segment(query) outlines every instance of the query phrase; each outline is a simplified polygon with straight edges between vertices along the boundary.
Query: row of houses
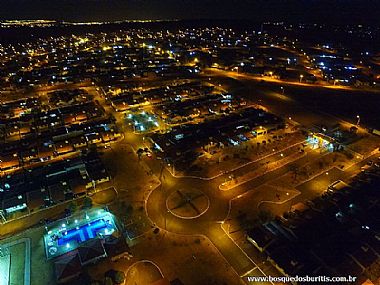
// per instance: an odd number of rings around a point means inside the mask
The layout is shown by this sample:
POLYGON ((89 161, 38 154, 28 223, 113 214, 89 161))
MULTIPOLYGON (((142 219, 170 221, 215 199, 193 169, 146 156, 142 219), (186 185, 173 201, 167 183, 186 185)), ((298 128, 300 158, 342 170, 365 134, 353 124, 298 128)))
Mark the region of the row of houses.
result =
POLYGON ((290 276, 349 276, 358 276, 358 285, 370 278, 376 285, 380 280, 377 274, 379 268, 378 264, 380 253, 380 237, 379 233, 380 205, 378 198, 378 186, 380 182, 380 169, 373 169, 368 173, 362 173, 354 179, 352 183, 339 188, 332 188, 323 195, 305 204, 300 203, 292 207, 292 212, 285 214, 281 217, 262 225, 257 226, 247 231, 247 239, 262 252, 265 252, 269 260, 284 274, 290 276))
POLYGON ((93 97, 84 90, 82 89, 72 89, 68 90, 59 90, 48 93, 49 100, 49 104, 55 106, 69 106, 77 104, 84 103, 90 101, 92 101, 93 97))
POLYGON ((213 86, 209 85, 202 85, 198 80, 197 82, 193 82, 176 85, 167 85, 166 87, 158 88, 154 88, 143 91, 135 92, 137 91, 126 92, 115 96, 109 97, 111 104, 115 111, 122 112, 127 110, 131 108, 137 107, 148 104, 156 105, 157 104, 162 104, 172 102, 180 101, 184 99, 207 94, 213 91, 213 86))
POLYGON ((32 112, 23 115, 19 117, 2 119, 0 121, 0 129, 2 129, 1 135, 4 140, 8 138, 10 139, 15 136, 24 137, 35 135, 45 132, 54 130, 60 127, 65 127, 75 124, 81 124, 102 117, 104 113, 101 107, 91 101, 70 106, 55 108, 46 111, 42 111, 39 107, 35 107, 32 112))
POLYGON ((39 98, 35 97, 31 97, 29 98, 24 98, 16 100, 5 102, 1 102, 0 107, 0 119, 18 118, 21 116, 32 112, 32 110, 40 105, 40 101, 39 98))
POLYGON ((63 128, 59 131, 53 134, 41 135, 33 140, 25 139, 15 142, 10 142, 3 144, 0 153, 0 171, 6 171, 28 166, 51 160, 59 157, 63 155, 72 154, 81 150, 91 145, 96 145, 109 143, 118 139, 122 135, 116 131, 116 127, 110 120, 102 120, 101 121, 84 124, 74 128, 63 128))
POLYGON ((92 191, 100 184, 108 182, 110 178, 99 157, 96 153, 91 152, 75 158, 53 163, 27 170, 22 170, 6 176, 0 179, 0 192, 1 210, 6 217, 15 212, 24 211, 32 212, 39 209, 49 207, 60 203, 69 200, 86 195, 88 191, 92 191))
POLYGON ((280 118, 274 115, 259 109, 249 108, 245 108, 235 112, 231 113, 227 116, 223 116, 217 119, 204 121, 203 123, 195 124, 186 124, 174 127, 170 133, 162 134, 156 133, 151 136, 152 148, 157 151, 157 155, 171 162, 182 160, 180 164, 187 165, 200 155, 202 148, 210 145, 221 146, 235 146, 250 139, 244 134, 248 133, 252 136, 256 136, 265 132, 268 133, 285 127, 284 121, 280 118))
POLYGON ((242 100, 238 100, 229 94, 211 94, 203 96, 192 99, 184 100, 183 101, 171 102, 167 104, 156 106, 155 113, 164 119, 171 123, 177 123, 183 121, 188 121, 198 117, 204 117, 212 115, 217 115, 226 114, 233 111, 237 109, 241 106, 246 104, 246 102, 242 100))

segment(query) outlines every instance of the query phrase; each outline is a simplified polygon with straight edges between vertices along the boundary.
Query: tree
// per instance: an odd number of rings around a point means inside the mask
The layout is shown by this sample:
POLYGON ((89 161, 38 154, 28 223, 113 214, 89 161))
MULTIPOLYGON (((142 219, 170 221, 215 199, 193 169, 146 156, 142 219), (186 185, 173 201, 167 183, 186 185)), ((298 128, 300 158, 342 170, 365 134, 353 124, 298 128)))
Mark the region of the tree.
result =
POLYGON ((110 278, 113 283, 118 284, 122 284, 125 280, 125 273, 121 271, 117 271, 117 270, 112 269, 106 272, 105 273, 105 281, 108 278, 110 278))
POLYGON ((83 208, 86 209, 91 208, 93 204, 93 203, 91 198, 87 196, 87 197, 84 198, 83 203, 83 208))
POLYGON ((105 285, 113 285, 113 282, 111 278, 109 277, 105 277, 103 283, 105 285))
POLYGON ((113 281, 117 284, 122 284, 125 280, 125 273, 121 271, 116 271, 114 275, 113 281))
POLYGON ((68 208, 71 213, 71 214, 75 212, 77 209, 77 203, 75 201, 71 201, 68 206, 68 208))

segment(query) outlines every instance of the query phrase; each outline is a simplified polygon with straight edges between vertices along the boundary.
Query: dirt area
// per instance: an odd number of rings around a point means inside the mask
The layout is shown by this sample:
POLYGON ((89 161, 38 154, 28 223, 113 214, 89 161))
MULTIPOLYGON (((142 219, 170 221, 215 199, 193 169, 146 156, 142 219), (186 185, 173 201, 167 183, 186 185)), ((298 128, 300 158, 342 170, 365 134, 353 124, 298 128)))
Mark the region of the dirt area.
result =
POLYGON ((97 279, 101 280, 105 272, 111 268, 126 272, 131 265, 140 260, 148 260, 152 261, 159 266, 163 274, 169 281, 178 278, 185 284, 210 285, 233 285, 241 284, 239 278, 213 245, 205 237, 191 237, 165 233, 154 234, 151 232, 144 237, 141 241, 131 248, 134 257, 129 260, 123 259, 115 263, 107 262, 106 260, 88 268, 90 275, 97 279))

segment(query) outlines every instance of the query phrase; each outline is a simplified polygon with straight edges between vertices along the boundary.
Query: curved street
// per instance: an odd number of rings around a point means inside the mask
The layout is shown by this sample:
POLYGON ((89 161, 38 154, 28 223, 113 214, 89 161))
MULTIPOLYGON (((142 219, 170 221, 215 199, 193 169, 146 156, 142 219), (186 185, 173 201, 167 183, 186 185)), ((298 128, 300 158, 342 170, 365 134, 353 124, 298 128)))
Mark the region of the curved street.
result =
MULTIPOLYGON (((225 219, 227 218, 230 211, 230 200, 242 192, 234 190, 227 192, 219 191, 219 185, 224 181, 226 174, 213 179, 208 180, 193 178, 180 178, 174 177, 168 169, 164 167, 161 177, 161 185, 152 190, 146 201, 146 212, 152 223, 161 229, 167 231, 180 234, 193 235, 204 235, 209 239, 226 259, 240 277, 255 269, 259 269, 263 275, 267 275, 257 264, 265 261, 265 258, 257 252, 257 259, 254 261, 242 250, 224 230, 221 226, 225 219), (167 209, 166 202, 167 198, 173 193, 179 190, 189 189, 190 188, 200 189, 209 198, 210 204, 208 210, 199 217, 192 219, 185 219, 175 216, 167 209)), ((277 270, 273 267, 270 274, 277 270)))

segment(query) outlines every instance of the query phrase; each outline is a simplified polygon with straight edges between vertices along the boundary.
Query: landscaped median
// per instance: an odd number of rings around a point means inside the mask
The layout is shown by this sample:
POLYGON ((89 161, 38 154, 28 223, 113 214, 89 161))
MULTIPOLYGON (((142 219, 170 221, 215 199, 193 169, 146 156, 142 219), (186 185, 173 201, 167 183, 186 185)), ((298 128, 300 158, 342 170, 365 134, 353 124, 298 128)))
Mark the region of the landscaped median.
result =
POLYGON ((253 171, 248 172, 242 176, 236 177, 230 180, 219 185, 219 189, 222 191, 228 191, 233 189, 256 178, 261 176, 265 174, 278 169, 288 164, 297 160, 306 155, 306 152, 297 152, 274 162, 271 162, 261 166, 253 171))
POLYGON ((344 166, 344 169, 348 169, 347 164, 351 161, 347 159, 344 154, 337 152, 332 153, 327 153, 323 155, 313 159, 311 159, 306 163, 301 166, 286 173, 277 179, 270 182, 271 185, 278 186, 282 186, 286 185, 291 188, 294 188, 302 184, 315 178, 324 173, 328 173, 332 168, 336 167, 340 169, 344 166))

